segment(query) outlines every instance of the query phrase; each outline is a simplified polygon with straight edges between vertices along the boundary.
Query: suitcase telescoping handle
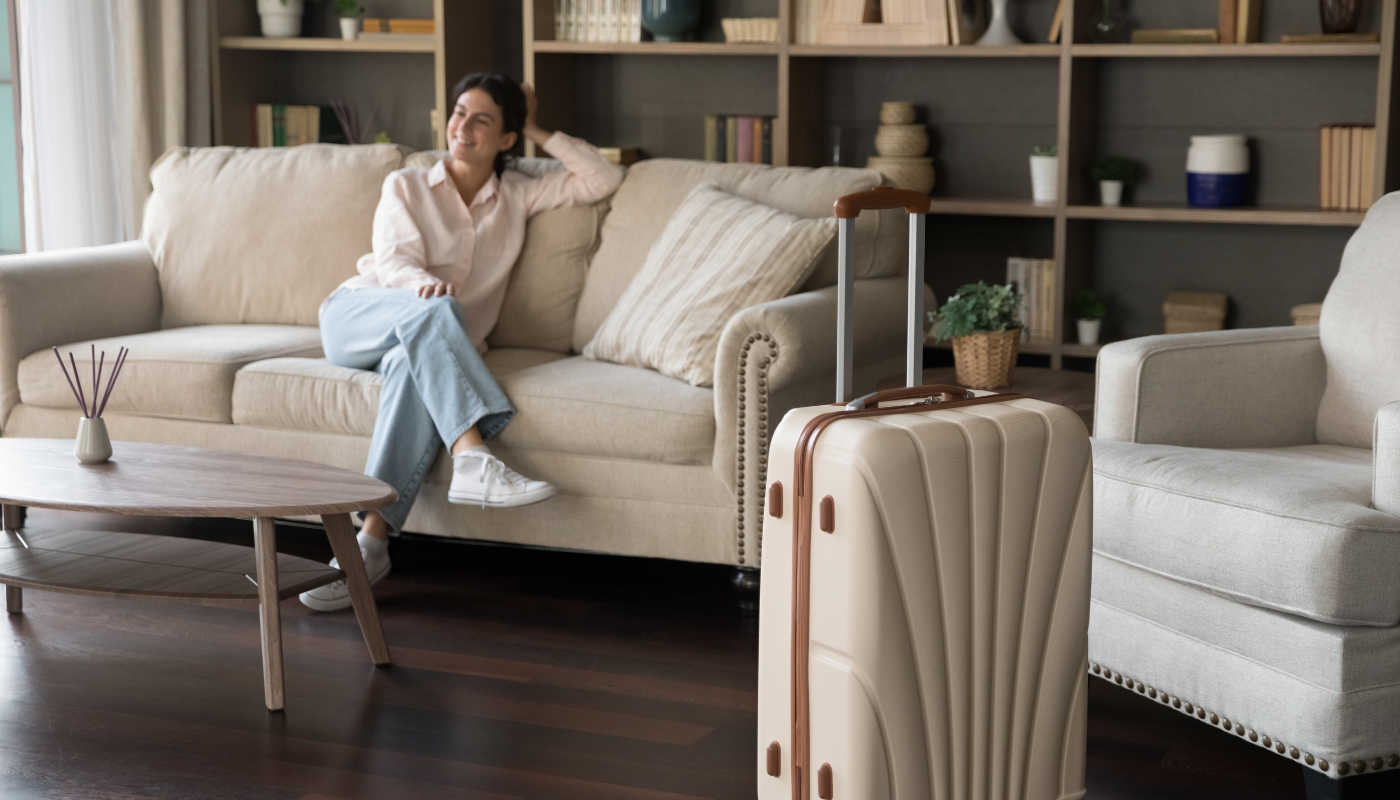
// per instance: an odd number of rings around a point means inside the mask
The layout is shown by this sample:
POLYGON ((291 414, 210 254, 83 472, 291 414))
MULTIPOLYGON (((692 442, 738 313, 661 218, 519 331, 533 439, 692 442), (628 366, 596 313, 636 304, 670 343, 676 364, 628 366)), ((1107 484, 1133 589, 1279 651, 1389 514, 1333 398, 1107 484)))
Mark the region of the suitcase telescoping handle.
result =
POLYGON ((870 190, 851 194, 839 198, 834 205, 835 216, 839 221, 838 244, 838 323, 836 403, 844 404, 853 399, 854 383, 853 330, 854 274, 856 239, 855 222, 861 211, 903 208, 910 214, 908 293, 908 310, 906 383, 909 388, 922 385, 922 353, 924 310, 924 288, 925 219, 930 207, 929 196, 920 192, 883 187, 870 190))

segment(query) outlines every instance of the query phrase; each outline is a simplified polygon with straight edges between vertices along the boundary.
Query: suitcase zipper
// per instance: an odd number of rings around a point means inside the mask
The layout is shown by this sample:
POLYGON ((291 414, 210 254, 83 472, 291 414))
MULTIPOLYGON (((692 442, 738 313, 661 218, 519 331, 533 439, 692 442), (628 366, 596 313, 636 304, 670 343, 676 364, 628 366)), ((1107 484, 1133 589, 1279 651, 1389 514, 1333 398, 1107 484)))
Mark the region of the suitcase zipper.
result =
MULTIPOLYGON (((798 438, 794 453, 793 574, 790 697, 792 750, 792 800, 810 800, 805 778, 810 760, 810 700, 809 677, 810 616, 810 570, 813 493, 812 465, 817 439, 832 424, 838 420, 891 415, 926 411, 928 405, 937 404, 941 410, 1022 399, 1023 395, 1008 393, 968 398, 960 387, 928 386, 919 391, 908 389, 867 395, 839 410, 819 415, 808 422, 798 438), (880 409, 878 403, 895 399, 919 399, 916 403, 880 409), (878 395, 884 395, 874 408, 865 408, 865 402, 878 395)), ((831 767, 823 763, 819 789, 822 800, 830 800, 832 789, 831 767)), ((823 523, 830 521, 834 531, 834 506, 828 511, 827 497, 823 502, 823 523)), ((770 764, 774 752, 769 748, 770 764)))

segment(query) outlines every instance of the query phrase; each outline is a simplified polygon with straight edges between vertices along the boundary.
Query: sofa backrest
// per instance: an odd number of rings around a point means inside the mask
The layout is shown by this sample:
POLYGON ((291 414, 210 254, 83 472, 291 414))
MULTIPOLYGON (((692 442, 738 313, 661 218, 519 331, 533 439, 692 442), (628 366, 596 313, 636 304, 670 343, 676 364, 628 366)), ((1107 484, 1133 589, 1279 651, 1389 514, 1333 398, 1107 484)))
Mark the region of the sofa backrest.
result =
MULTIPOLYGON (((646 256, 680 203, 699 182, 713 181, 728 192, 798 215, 812 218, 831 216, 836 198, 883 184, 882 176, 874 170, 843 168, 775 168, 766 166, 655 158, 633 165, 611 202, 612 209, 603 223, 601 243, 591 263, 573 327, 573 350, 582 351, 645 262, 646 256)), ((901 273, 906 265, 908 228, 902 210, 862 214, 857 224, 859 244, 856 277, 877 277, 901 273)), ((836 249, 833 243, 818 263, 804 288, 813 289, 834 284, 836 279, 836 249)))
POLYGON ((307 145, 290 148, 172 148, 152 167, 153 192, 146 207, 142 239, 151 252, 158 271, 163 303, 162 327, 246 323, 317 326, 319 304, 340 283, 356 273, 356 260, 371 250, 372 221, 385 177, 401 166, 406 151, 396 145, 307 145))
POLYGON ((1318 413, 1317 436, 1319 443, 1368 448, 1372 447, 1372 426, 1379 407, 1400 399, 1400 315, 1395 298, 1400 298, 1400 191, 1378 200, 1346 246, 1337 275, 1323 303, 1320 324, 1320 338, 1327 366, 1327 383, 1318 413))
MULTIPOLYGON (((577 305, 587 277, 589 260, 597 248, 602 222, 608 213, 609 203, 604 200, 597 203, 576 205, 547 211, 534 216, 527 224, 524 246, 512 270, 498 321, 486 341, 491 348, 525 347, 569 354, 577 305)), ((560 161, 544 158, 515 159, 513 168, 532 176, 564 169, 560 161)), ((408 156, 403 165, 409 168, 428 168, 447 156, 446 151, 423 151, 408 156)))

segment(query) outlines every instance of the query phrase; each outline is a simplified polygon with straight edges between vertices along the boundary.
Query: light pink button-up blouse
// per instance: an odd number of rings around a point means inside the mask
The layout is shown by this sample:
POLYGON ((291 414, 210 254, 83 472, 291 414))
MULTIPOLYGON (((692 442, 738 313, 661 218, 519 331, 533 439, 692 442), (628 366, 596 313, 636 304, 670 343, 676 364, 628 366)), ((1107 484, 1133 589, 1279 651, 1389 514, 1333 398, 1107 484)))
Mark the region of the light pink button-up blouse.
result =
POLYGON ((385 180, 373 224, 373 250, 357 262, 358 275, 344 282, 336 291, 374 287, 413 289, 445 282, 455 285, 457 298, 465 310, 467 335, 480 352, 486 352, 484 340, 498 320, 511 270, 523 246, 527 219, 537 213, 576 203, 596 202, 611 194, 623 180, 623 170, 607 161, 591 144, 556 131, 543 148, 561 161, 567 170, 532 177, 508 168, 499 179, 493 175, 467 207, 441 161, 430 169, 404 169, 393 172, 385 180))

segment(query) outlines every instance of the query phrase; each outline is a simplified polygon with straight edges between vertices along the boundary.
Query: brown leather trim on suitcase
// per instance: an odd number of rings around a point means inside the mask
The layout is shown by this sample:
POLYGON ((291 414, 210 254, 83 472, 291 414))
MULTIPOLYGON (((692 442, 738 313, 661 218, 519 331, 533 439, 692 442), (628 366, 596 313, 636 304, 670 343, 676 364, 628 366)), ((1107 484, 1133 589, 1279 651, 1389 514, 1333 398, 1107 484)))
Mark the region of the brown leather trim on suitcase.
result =
MULTIPOLYGON (((820 415, 809 421, 798 438, 794 453, 793 566, 791 664, 792 800, 809 800, 805 777, 810 759, 810 697, 808 668, 810 640, 810 570, 813 493, 812 465, 817 439, 830 425, 839 420, 949 409, 1021 399, 1020 394, 999 394, 968 398, 962 388, 937 385, 885 391, 870 400, 871 404, 900 399, 924 398, 928 401, 893 407, 835 411, 820 415)), ((824 764, 827 792, 830 797, 830 766, 824 764)))

